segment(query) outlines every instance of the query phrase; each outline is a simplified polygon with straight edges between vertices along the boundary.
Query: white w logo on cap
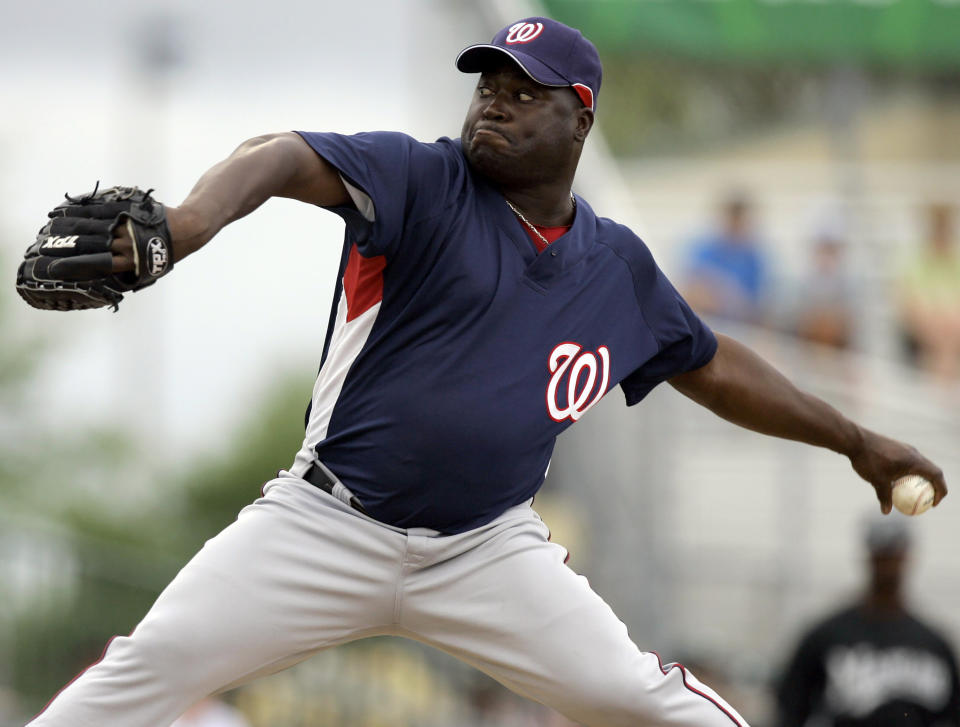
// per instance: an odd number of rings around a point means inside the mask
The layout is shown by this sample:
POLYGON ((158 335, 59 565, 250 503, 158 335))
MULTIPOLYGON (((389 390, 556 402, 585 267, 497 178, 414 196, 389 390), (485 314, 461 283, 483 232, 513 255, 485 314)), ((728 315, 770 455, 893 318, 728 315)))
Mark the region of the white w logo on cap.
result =
POLYGON ((536 24, 527 22, 519 22, 510 27, 506 37, 505 42, 509 44, 518 43, 525 43, 530 41, 540 35, 544 27, 542 23, 538 22, 536 24))

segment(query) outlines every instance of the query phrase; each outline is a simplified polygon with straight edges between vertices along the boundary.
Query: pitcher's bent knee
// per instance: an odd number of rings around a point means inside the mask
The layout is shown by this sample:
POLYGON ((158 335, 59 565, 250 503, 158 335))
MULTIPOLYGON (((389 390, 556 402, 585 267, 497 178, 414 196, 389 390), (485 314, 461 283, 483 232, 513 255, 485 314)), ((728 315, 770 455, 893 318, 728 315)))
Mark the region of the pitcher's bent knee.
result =
POLYGON ((148 681, 153 685, 152 691, 167 693, 193 692, 197 686, 198 672, 202 671, 202 660, 198 660, 196 651, 189 648, 189 644, 176 642, 170 639, 154 638, 149 634, 136 631, 131 635, 114 638, 106 651, 103 659, 91 669, 106 673, 118 686, 122 684, 130 686, 148 681))
POLYGON ((602 668, 570 685, 555 704, 556 708, 571 718, 591 727, 729 727, 749 727, 736 711, 682 666, 662 663, 657 655, 640 652, 628 668, 614 672, 602 668))
POLYGON ((184 660, 186 651, 158 640, 131 635, 114 638, 108 645, 102 658, 84 671, 60 691, 41 713, 30 723, 31 727, 71 727, 75 725, 114 724, 126 727, 154 727, 159 724, 169 724, 192 703, 213 691, 200 677, 201 664, 187 665, 184 660))

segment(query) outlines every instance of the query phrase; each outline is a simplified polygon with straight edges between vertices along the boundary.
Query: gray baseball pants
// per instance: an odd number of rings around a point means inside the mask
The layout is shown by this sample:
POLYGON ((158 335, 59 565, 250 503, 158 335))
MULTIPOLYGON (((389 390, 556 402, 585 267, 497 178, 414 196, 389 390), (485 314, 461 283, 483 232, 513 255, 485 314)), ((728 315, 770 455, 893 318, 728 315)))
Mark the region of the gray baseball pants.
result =
POLYGON ((630 639, 625 626, 585 580, 564 565, 565 549, 548 541, 548 529, 528 503, 513 507, 485 526, 454 536, 423 529, 401 529, 377 522, 293 475, 283 473, 265 485, 264 496, 242 510, 235 522, 205 544, 162 593, 131 636, 114 638, 101 659, 66 687, 30 725, 34 727, 156 727, 169 724, 200 698, 288 667, 324 649, 373 635, 402 635, 432 645, 485 672, 515 692, 546 704, 584 725, 668 727, 746 727, 746 723, 727 703, 680 665, 662 664, 657 655, 640 651, 630 639))

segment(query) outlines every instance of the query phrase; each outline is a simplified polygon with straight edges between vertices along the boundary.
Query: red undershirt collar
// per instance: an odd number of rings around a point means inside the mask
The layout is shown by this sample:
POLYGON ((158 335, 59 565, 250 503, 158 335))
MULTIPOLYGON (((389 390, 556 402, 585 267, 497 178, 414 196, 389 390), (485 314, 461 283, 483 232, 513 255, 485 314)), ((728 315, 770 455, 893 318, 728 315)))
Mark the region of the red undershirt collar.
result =
MULTIPOLYGON (((537 225, 533 225, 550 244, 555 241, 569 230, 572 225, 551 227, 537 225)), ((547 247, 539 237, 530 229, 524 226, 524 228, 536 248, 538 253, 543 252, 547 247)))

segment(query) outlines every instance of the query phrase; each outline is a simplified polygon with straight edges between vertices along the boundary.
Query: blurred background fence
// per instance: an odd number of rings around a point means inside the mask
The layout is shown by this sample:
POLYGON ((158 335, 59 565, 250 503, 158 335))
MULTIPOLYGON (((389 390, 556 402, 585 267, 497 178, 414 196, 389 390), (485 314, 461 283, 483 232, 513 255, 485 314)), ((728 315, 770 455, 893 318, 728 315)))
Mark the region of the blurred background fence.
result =
MULTIPOLYGON (((199 174, 248 136, 279 129, 401 129, 423 139, 457 134, 473 80, 452 69, 456 52, 515 18, 546 12, 582 28, 599 46, 606 68, 598 116, 576 187, 597 211, 634 226, 682 291, 690 281, 692 249, 732 194, 749 201, 751 228, 768 274, 754 315, 711 314, 714 327, 752 345, 800 384, 872 428, 915 444, 942 466, 949 480, 960 472, 960 378, 925 364, 905 326, 904 277, 928 238, 927 208, 960 203, 960 4, 943 0, 788 2, 725 0, 490 2, 273 3, 267 21, 256 3, 166 3, 153 8, 55 1, 11 6, 0 32, 0 92, 8 111, 0 120, 0 259, 10 274, 45 212, 64 191, 80 192, 96 180, 154 186, 164 201, 179 202, 199 174), (826 239, 834 245, 838 303, 852 328, 840 346, 797 337, 797 313, 822 290, 817 251, 826 239)), ((127 300, 119 315, 48 316, 25 307, 7 287, 0 300, 0 726, 21 724, 117 633, 127 633, 181 564, 256 494, 261 482, 290 461, 302 435, 302 415, 321 348, 341 233, 336 219, 292 203, 274 200, 180 268, 163 285, 127 300)), ((860 525, 875 504, 871 492, 837 455, 739 431, 662 386, 631 410, 615 391, 562 438, 538 507, 578 571, 613 605, 641 647, 696 664, 755 725, 771 724, 770 682, 803 625, 854 594, 862 583, 860 525)), ((320 655, 304 665, 227 695, 251 725, 564 725, 563 718, 520 700, 450 658, 403 641, 373 640, 320 655)), ((911 601, 960 644, 960 576, 951 558, 960 545, 952 499, 914 524, 919 546, 910 583, 911 601)))

